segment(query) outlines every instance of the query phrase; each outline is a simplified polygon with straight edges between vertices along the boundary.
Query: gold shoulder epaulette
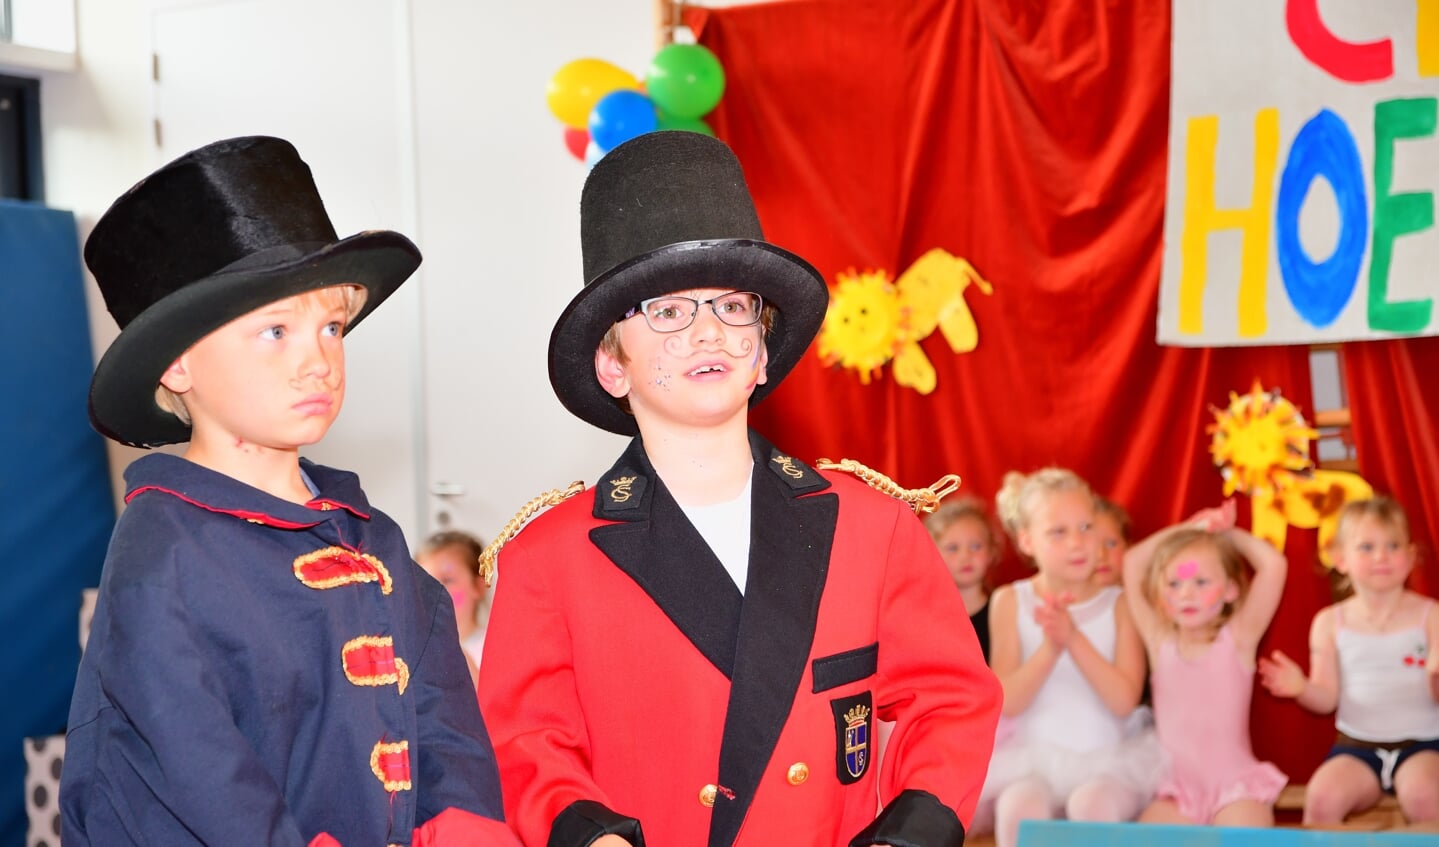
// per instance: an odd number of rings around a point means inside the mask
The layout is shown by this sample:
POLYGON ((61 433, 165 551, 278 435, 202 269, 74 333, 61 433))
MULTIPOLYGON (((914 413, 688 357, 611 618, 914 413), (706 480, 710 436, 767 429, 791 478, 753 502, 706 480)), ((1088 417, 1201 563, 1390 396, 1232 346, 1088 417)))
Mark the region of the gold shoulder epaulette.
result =
POLYGON ((480 556, 480 575, 484 580, 486 587, 492 586, 497 556, 504 544, 516 536, 526 523, 536 514, 544 508, 556 505, 582 492, 585 487, 583 481, 576 480, 563 489, 551 489, 528 501, 504 527, 491 543, 485 547, 480 556))
POLYGON ((886 475, 854 460, 844 459, 837 462, 822 458, 814 464, 819 469, 837 470, 853 474, 872 487, 906 503, 920 516, 934 511, 943 497, 955 491, 960 487, 961 479, 957 474, 947 474, 928 487, 913 489, 902 488, 886 475))

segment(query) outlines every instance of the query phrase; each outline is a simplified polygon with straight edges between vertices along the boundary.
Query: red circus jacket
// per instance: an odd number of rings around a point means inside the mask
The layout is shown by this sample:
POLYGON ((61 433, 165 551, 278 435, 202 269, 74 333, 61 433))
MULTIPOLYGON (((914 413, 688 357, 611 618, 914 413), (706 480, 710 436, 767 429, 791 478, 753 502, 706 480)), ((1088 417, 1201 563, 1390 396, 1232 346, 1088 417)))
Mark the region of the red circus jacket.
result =
POLYGON ((962 602, 929 536, 907 506, 847 475, 817 472, 753 435, 752 527, 747 585, 743 595, 655 474, 638 438, 596 487, 544 513, 504 548, 478 689, 500 766, 506 817, 528 847, 583 845, 607 831, 658 847, 875 844, 958 845, 974 811, 989 760, 1001 696, 997 680, 985 665, 962 602), (878 771, 874 760, 876 719, 894 724, 878 771))

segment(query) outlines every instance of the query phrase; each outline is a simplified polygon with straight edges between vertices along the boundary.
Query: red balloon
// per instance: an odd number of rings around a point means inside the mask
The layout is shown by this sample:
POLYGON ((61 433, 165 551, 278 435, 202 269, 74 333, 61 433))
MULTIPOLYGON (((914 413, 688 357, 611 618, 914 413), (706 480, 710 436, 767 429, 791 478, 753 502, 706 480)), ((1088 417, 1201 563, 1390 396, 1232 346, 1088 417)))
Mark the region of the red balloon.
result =
POLYGON ((569 152, 579 161, 584 161, 585 151, 590 139, 588 130, 566 127, 564 131, 564 143, 569 152))

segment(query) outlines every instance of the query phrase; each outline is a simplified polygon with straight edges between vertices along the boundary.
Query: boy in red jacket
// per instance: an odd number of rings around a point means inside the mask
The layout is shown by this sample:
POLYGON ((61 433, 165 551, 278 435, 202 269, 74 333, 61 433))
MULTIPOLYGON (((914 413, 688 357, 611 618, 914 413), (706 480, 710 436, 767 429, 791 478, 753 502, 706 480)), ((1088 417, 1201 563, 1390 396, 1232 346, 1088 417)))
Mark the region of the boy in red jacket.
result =
POLYGON ((737 160, 721 142, 693 133, 659 131, 622 144, 595 165, 582 194, 581 227, 587 284, 561 316, 550 337, 550 377, 561 402, 578 417, 612 432, 638 436, 595 487, 545 513, 504 548, 479 691, 494 736, 509 819, 529 847, 803 845, 883 844, 958 847, 986 774, 1000 699, 998 683, 985 666, 963 604, 922 525, 904 504, 842 474, 820 473, 747 429, 747 411, 797 363, 824 319, 828 292, 818 273, 800 257, 765 242, 737 160), (880 773, 873 766, 876 719, 895 722, 880 773))

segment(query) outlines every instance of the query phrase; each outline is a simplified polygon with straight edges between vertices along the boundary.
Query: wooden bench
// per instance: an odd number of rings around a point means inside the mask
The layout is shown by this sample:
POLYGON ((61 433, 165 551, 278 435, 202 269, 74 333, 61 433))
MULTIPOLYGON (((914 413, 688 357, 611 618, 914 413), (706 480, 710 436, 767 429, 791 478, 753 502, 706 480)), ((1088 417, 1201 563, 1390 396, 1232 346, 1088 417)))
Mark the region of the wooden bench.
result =
MULTIPOLYGON (((1385 794, 1376 805, 1368 810, 1350 815, 1342 823, 1308 828, 1326 830, 1375 831, 1407 828, 1408 824, 1395 797, 1385 794)), ((1290 784, 1284 788, 1275 804, 1276 822, 1282 824, 1301 822, 1305 799, 1306 784, 1290 784)))

